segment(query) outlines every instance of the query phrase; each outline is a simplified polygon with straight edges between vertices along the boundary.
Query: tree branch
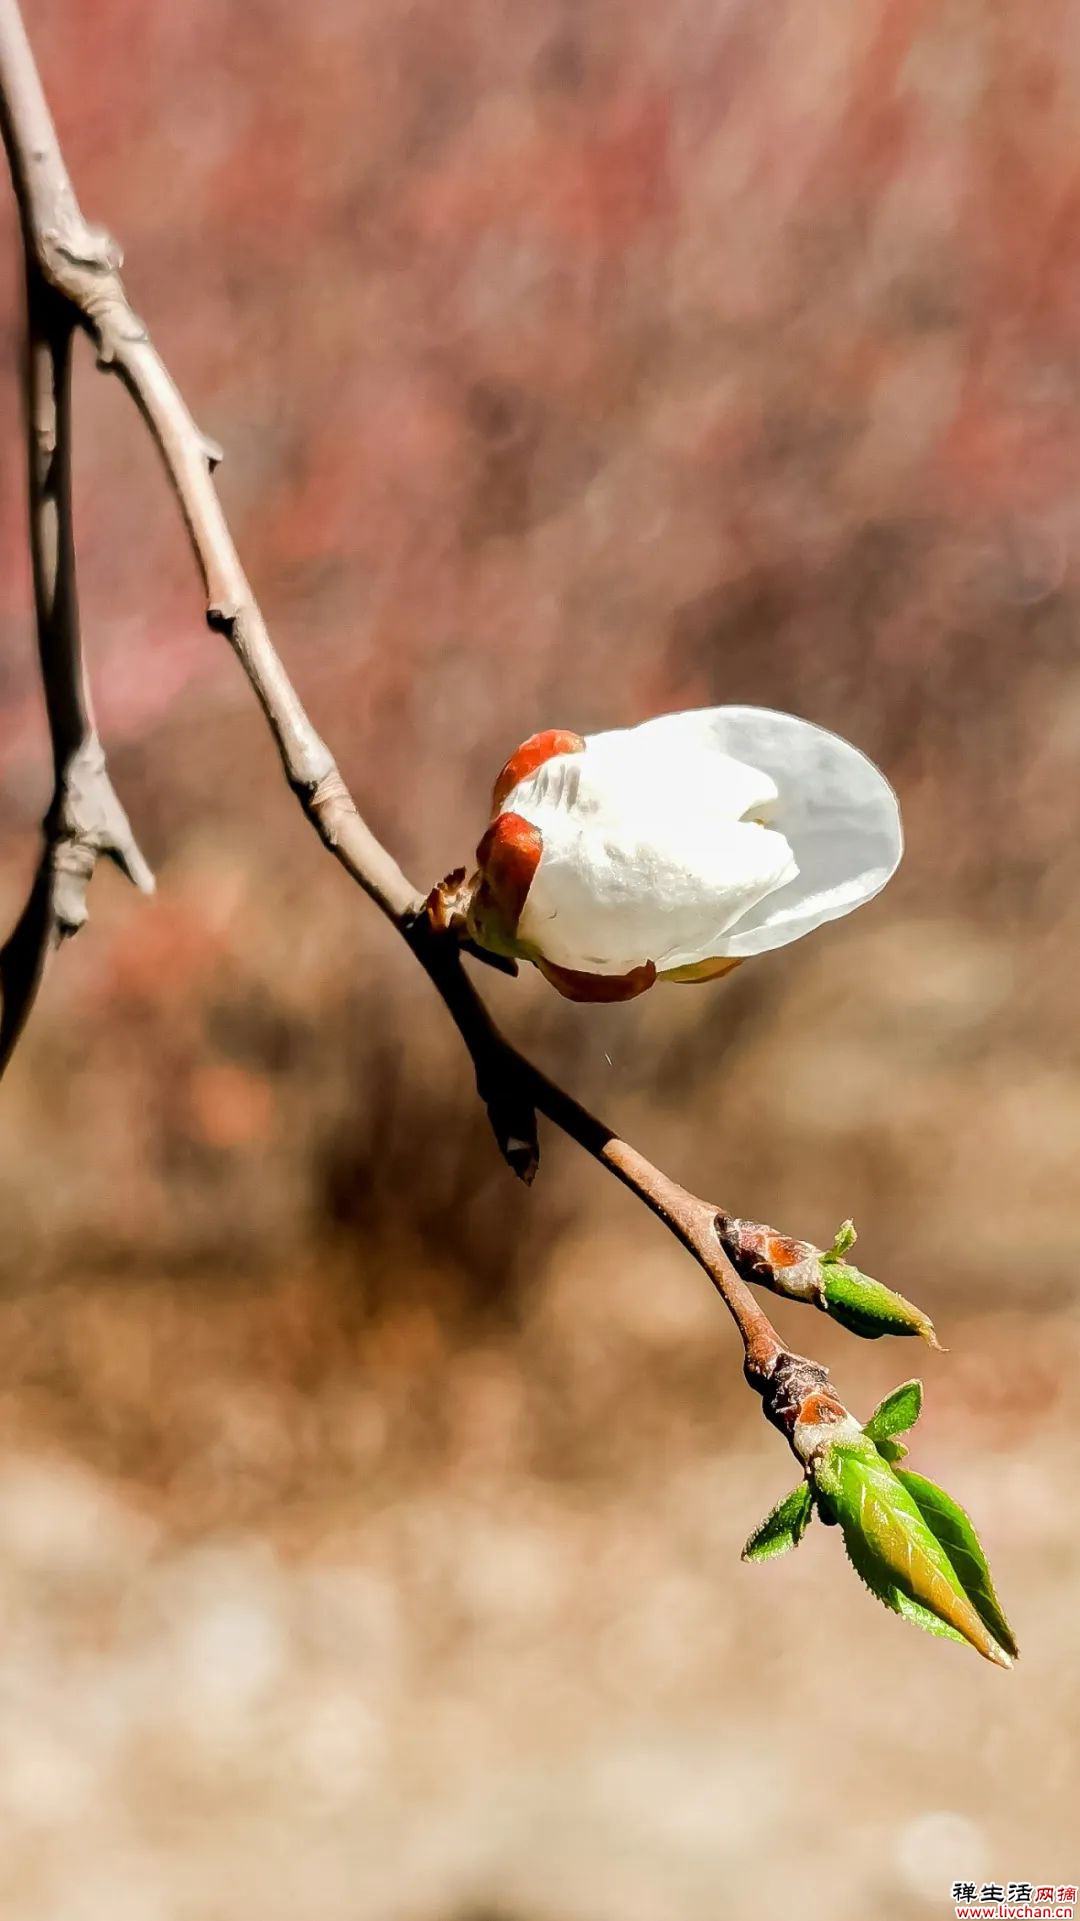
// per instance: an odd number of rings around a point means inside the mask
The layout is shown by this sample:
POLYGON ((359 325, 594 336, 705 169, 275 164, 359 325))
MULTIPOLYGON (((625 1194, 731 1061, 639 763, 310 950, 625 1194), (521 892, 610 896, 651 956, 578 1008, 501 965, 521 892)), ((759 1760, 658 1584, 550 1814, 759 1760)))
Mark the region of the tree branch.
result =
POLYGON ((792 1388, 823 1382, 825 1370, 788 1353, 770 1321, 723 1255, 716 1228, 717 1206, 684 1190, 529 1062, 501 1035, 467 975, 455 939, 433 927, 423 910, 423 898, 365 823, 325 743, 315 731, 277 654, 231 538, 212 478, 221 451, 200 431, 127 298, 119 273, 120 254, 107 235, 85 222, 72 189, 15 0, 0 0, 0 86, 5 102, 5 133, 26 244, 41 280, 70 325, 79 324, 94 340, 100 365, 118 373, 148 424, 178 499, 206 591, 208 624, 228 639, 263 708, 279 750, 286 778, 326 846, 399 931, 441 995, 468 1049, 497 1140, 509 1165, 528 1182, 538 1165, 536 1112, 540 1112, 617 1177, 663 1222, 705 1270, 740 1331, 747 1378, 763 1396, 767 1413, 785 1427, 792 1388))
POLYGON ((615 1175, 660 1219, 703 1267, 738 1327, 743 1340, 747 1375, 760 1390, 785 1348, 770 1320, 723 1254, 717 1227, 721 1209, 683 1189, 530 1062, 499 1031, 462 968, 460 956, 450 937, 434 930, 422 911, 407 920, 401 929, 444 1000, 475 1064, 478 1086, 506 1159, 518 1174, 530 1183, 538 1165, 534 1110, 539 1112, 615 1175), (532 1116, 530 1136, 507 1135, 506 1128, 521 1125, 526 1113, 532 1116))
POLYGON ((0 117, 17 184, 24 239, 27 319, 24 371, 29 526, 38 646, 54 764, 54 792, 43 826, 43 850, 27 903, 0 954, 0 1076, 28 1018, 51 952, 62 939, 76 933, 87 917, 87 892, 98 858, 108 854, 140 890, 152 891, 154 882, 106 771, 104 754, 95 728, 81 644, 72 517, 70 372, 72 338, 77 317, 69 302, 51 288, 41 270, 22 145, 23 132, 5 86, 0 117))

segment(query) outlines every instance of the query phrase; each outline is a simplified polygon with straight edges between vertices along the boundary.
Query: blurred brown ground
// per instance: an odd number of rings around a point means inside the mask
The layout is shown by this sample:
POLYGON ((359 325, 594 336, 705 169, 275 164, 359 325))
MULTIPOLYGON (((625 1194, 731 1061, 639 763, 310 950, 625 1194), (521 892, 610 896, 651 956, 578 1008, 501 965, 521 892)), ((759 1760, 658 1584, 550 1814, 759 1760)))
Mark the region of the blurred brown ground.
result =
MULTIPOLYGON (((538 724, 589 728, 717 699, 773 702, 837 727, 881 760, 903 796, 910 848, 902 875, 875 907, 710 991, 660 990, 625 1009, 569 1009, 533 978, 485 983, 511 1030, 675 1174, 734 1209, 820 1240, 854 1212, 867 1265, 932 1311, 951 1353, 863 1345, 790 1309, 783 1328, 827 1362, 858 1411, 916 1369, 929 1389, 916 1455, 978 1518, 1025 1654, 1012 1677, 908 1630, 865 1597, 823 1529, 777 1568, 742 1568, 741 1541, 793 1472, 739 1381, 734 1337, 694 1266, 570 1145, 549 1136, 531 1194, 497 1164, 455 1040, 425 983, 302 824, 234 663, 201 625, 197 583, 151 449, 123 394, 84 363, 78 377, 78 515, 85 630, 114 774, 160 882, 149 906, 102 872, 88 929, 58 962, 0 1101, 0 1912, 17 1921, 770 1921, 813 1898, 838 1921, 946 1916, 952 1880, 1076 1879, 1078 1555, 1072 1482, 1080 1081, 1077 852, 1080 823, 1080 5, 914 0, 664 6, 247 0, 34 0, 27 16, 84 208, 123 238, 130 287, 201 423, 227 446, 221 491, 282 653, 374 824, 419 879, 466 857, 500 759, 538 724)), ((0 283, 0 907, 9 922, 31 869, 48 768, 29 618, 17 392, 18 264, 9 209, 0 283)))

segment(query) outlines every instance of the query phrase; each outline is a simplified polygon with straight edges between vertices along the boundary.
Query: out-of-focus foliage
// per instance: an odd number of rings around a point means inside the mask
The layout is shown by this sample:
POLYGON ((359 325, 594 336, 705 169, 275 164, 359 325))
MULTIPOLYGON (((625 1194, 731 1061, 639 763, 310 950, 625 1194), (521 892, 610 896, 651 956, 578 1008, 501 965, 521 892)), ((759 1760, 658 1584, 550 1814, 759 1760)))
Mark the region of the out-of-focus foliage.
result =
MULTIPOLYGON (((423 882, 465 860, 495 769, 535 727, 595 729, 696 702, 765 701, 835 727, 871 752, 901 792, 909 855, 885 897, 854 920, 708 989, 577 1011, 531 979, 483 983, 509 1027, 693 1189, 819 1242, 853 1210, 880 1279, 926 1306, 951 1352, 938 1363, 926 1458, 973 1501, 1026 1655, 1009 1686, 867 1608, 820 1529, 767 1575, 737 1566, 747 1515, 776 1488, 777 1446, 739 1383, 731 1333, 696 1272, 601 1174, 556 1140, 529 1195, 500 1167, 443 1010, 299 818, 235 663, 201 624, 197 581, 151 448, 124 395, 83 361, 78 380, 78 526, 87 644, 114 777, 160 885, 149 905, 102 872, 86 930, 60 957, 0 1098, 1 1644, 3 1908, 14 1921, 388 1916, 388 1921, 755 1921, 826 1877, 836 1920, 919 1921, 959 1873, 1069 1875, 1077 1713, 1068 1691, 1079 1573, 1066 1522, 1077 1301, 1072 1217, 1080 1153, 1078 532, 1080 528, 1080 16, 1076 7, 910 0, 649 7, 248 0, 35 0, 28 19, 83 206, 124 241, 129 286, 203 426, 226 446, 222 495, 281 650, 373 823, 423 882), (765 1697, 813 1738, 780 1745, 761 1725, 765 1697), (840 1837, 833 1816, 846 1782, 861 1812, 840 1837), (1016 1366, 1031 1315, 1043 1338, 1016 1366)), ((18 264, 12 220, 0 256, 0 447, 0 906, 11 917, 29 876, 49 777, 28 610, 16 379, 18 264)), ((781 1301, 776 1318, 868 1406, 892 1384, 890 1354, 781 1301)))
MULTIPOLYGON (((283 650, 377 824, 424 879, 467 854, 480 796, 505 749, 540 723, 594 727, 695 700, 767 699, 842 727, 881 759, 901 790, 910 824, 908 870, 870 922, 716 990, 708 1011, 622 1012, 611 1022, 616 1096, 650 1078, 685 1020, 710 1107, 721 1046, 763 1006, 845 996, 835 969, 872 970, 840 1053, 822 1036, 837 1131, 878 1134, 942 1066, 981 1114, 978 1185, 998 1167, 1021 1202, 1011 1118, 1032 1075, 1051 1102, 1063 1160, 1080 1131, 1066 1075, 1077 1046, 1063 1018, 1078 800, 1073 662, 1080 282, 1072 140, 1080 81, 1065 54, 1068 17, 1008 23, 994 7, 722 8, 665 10, 444 7, 70 5, 54 0, 32 22, 83 200, 125 239, 131 287, 201 418, 228 448, 224 496, 283 650), (1010 1096, 986 1119, 995 1051, 1016 1048, 1010 1096), (899 1074, 860 1024, 903 1030, 899 1074), (926 1063, 911 1067, 911 1013, 927 1027, 926 1063)), ((390 948, 304 842, 233 664, 201 627, 190 563, 143 437, 119 393, 87 373, 80 383, 79 522, 89 646, 116 773, 162 872, 161 901, 147 913, 98 893, 98 930, 72 955, 6 1112, 19 1137, 44 1120, 41 1089, 105 1072, 128 1228, 108 1200, 104 1240, 125 1239, 198 1255, 208 1182, 238 1239, 301 1233, 334 1208, 342 1118, 368 1111, 369 1043, 410 1027, 390 948), (135 1003, 148 1045, 130 1045, 110 1024, 135 1003)), ((12 894, 44 787, 39 701, 27 623, 18 461, 9 460, 0 505, 0 736, 12 894)), ((9 1231, 41 1245, 17 1141, 4 1155, 9 1231)), ((430 1095, 392 1054, 391 1082, 411 1141, 430 1095)), ((559 1029, 586 1079, 612 1050, 567 1015, 559 1029)), ((949 1099, 932 1101, 930 1164, 960 1152, 949 1099)), ((108 1154, 98 1098, 66 1125, 108 1154)), ((763 1135, 798 1105, 757 1090, 763 1135)), ((99 1231, 89 1194, 64 1207, 73 1232, 99 1231)))

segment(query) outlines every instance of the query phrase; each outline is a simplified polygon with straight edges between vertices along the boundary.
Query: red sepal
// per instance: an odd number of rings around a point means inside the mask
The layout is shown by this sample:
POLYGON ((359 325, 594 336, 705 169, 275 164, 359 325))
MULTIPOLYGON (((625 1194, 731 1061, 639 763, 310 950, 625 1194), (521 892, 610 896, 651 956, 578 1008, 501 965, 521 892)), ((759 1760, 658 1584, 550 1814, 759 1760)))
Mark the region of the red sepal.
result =
POLYGON ((568 969, 541 958, 535 963, 543 975, 564 997, 577 1002, 614 1003, 631 1000, 649 989, 657 978, 655 965, 650 961, 624 975, 606 975, 568 969))
POLYGON ((494 784, 492 799, 492 812, 497 815, 503 801, 518 784, 549 759, 558 755, 583 751, 585 743, 583 737, 567 730, 551 729, 533 735, 520 745, 506 762, 494 784))
POLYGON ((543 842, 540 830, 520 816, 512 813, 502 813, 492 822, 477 847, 477 862, 481 877, 481 889, 495 907, 506 934, 513 938, 542 853, 543 842))

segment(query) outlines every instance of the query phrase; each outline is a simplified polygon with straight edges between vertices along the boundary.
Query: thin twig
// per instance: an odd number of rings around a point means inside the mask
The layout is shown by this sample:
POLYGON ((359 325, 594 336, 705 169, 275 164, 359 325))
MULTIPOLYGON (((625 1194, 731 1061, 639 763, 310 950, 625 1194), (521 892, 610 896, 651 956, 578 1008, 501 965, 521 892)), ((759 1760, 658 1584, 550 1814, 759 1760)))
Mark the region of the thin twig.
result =
MULTIPOLYGON (((530 1062, 501 1034, 463 970, 459 954, 446 935, 435 934, 425 916, 418 915, 402 929, 444 999, 475 1064, 479 1091, 490 1107, 509 1089, 539 1112, 613 1173, 671 1230, 705 1270, 739 1328, 743 1339, 747 1372, 757 1386, 767 1378, 785 1347, 768 1317, 723 1254, 717 1232, 718 1205, 690 1194, 530 1062)), ((511 1140, 507 1158, 524 1179, 531 1180, 537 1161, 526 1140, 511 1140)), ((497 1117, 492 1113, 496 1134, 500 1133, 497 1117)))
MULTIPOLYGON (((88 886, 98 859, 108 854, 140 890, 152 892, 154 881, 107 774, 103 750, 95 728, 80 636, 71 500, 71 347, 76 318, 72 306, 48 285, 39 267, 33 236, 24 225, 27 321, 24 372, 29 526, 38 646, 54 765, 54 792, 43 826, 43 849, 28 901, 0 954, 0 1075, 28 1018, 52 950, 86 921, 88 886)), ((5 110, 2 125, 10 154, 16 145, 12 121, 5 110)))
POLYGON ((232 540, 212 478, 222 452, 201 432, 129 302, 119 275, 120 253, 105 233, 88 225, 78 207, 15 0, 0 0, 0 87, 6 103, 5 130, 25 241, 44 282, 96 344, 99 365, 117 371, 150 428, 177 496, 206 590, 208 624, 229 640, 262 706, 276 741, 288 782, 325 844, 403 936, 442 997, 470 1053, 499 1146, 515 1173, 530 1181, 538 1161, 536 1111, 542 1113, 617 1177, 672 1231, 708 1274, 734 1320, 743 1340, 747 1376, 760 1392, 792 1360, 770 1321, 722 1253, 715 1226, 717 1206, 688 1193, 532 1065, 499 1033, 463 967, 455 940, 434 930, 422 910, 423 898, 365 823, 327 747, 312 725, 275 650, 232 540))

